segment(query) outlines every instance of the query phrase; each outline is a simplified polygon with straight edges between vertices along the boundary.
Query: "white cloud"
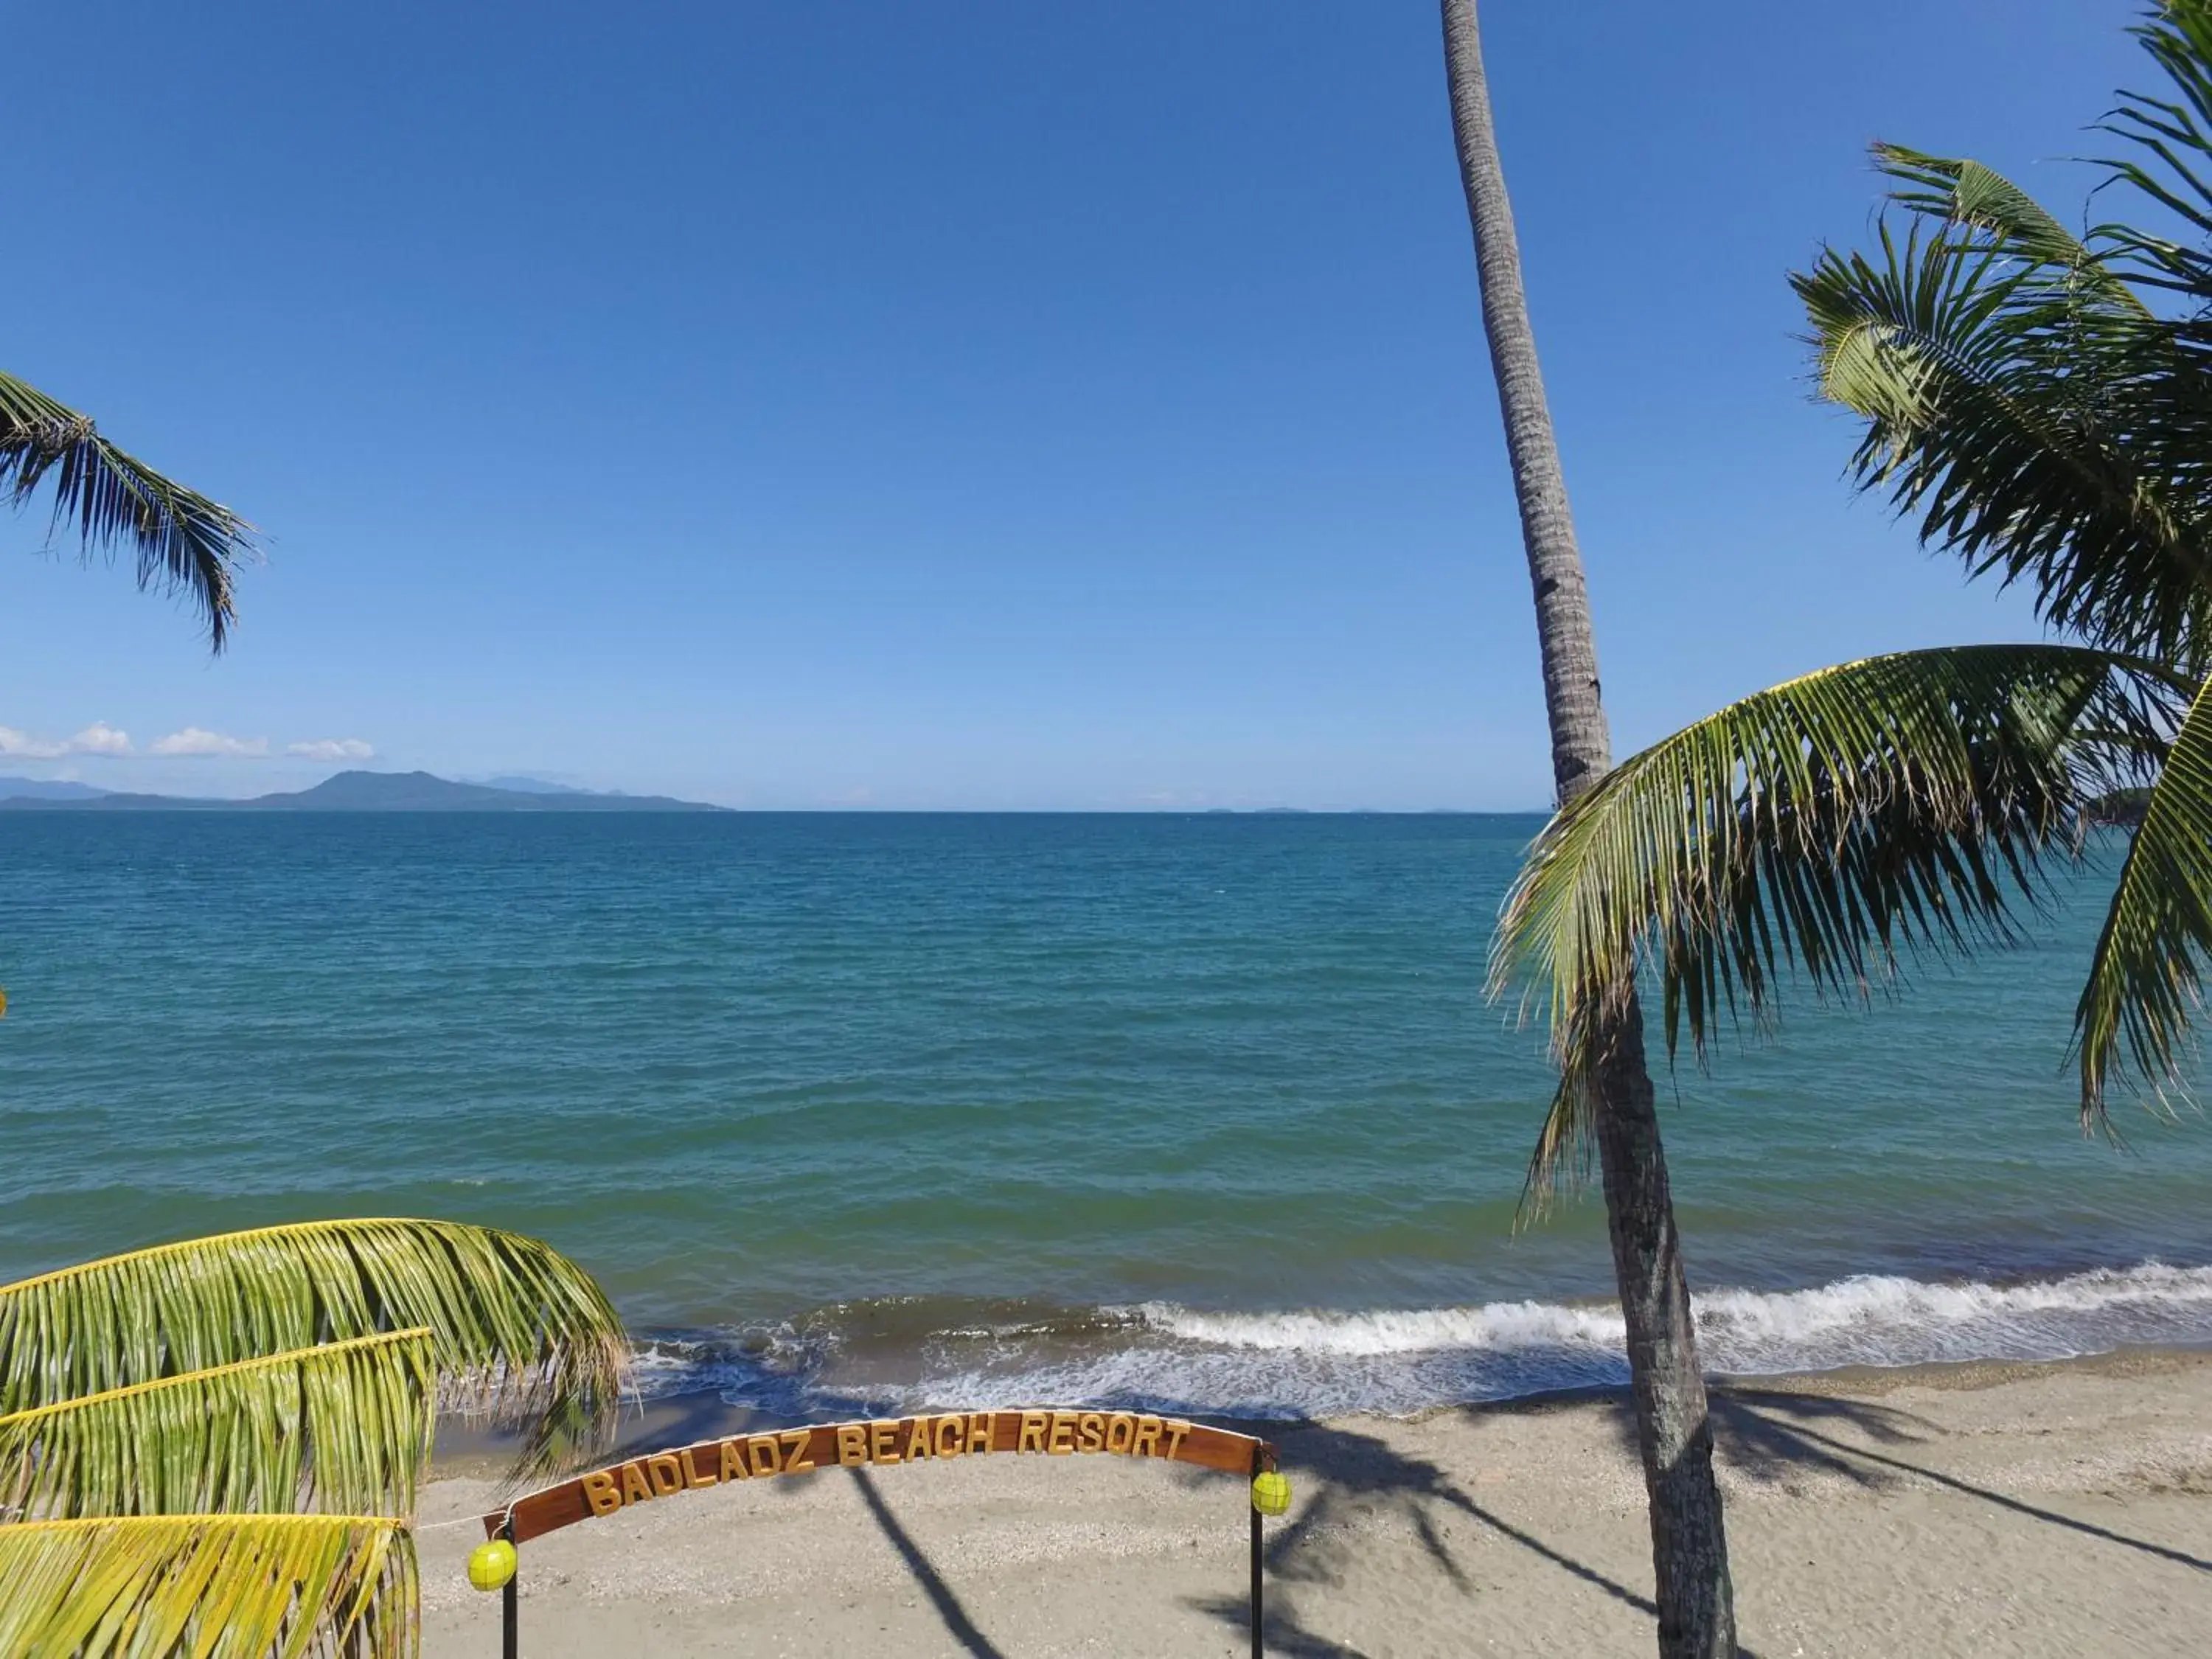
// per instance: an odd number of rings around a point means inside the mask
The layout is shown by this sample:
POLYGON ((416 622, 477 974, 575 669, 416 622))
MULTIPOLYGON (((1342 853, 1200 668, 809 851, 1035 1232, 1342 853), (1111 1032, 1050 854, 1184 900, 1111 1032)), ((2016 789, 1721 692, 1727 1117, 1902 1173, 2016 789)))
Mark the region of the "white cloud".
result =
POLYGON ((357 738, 326 738, 288 744, 285 752, 289 755, 313 760, 332 763, 347 760, 365 760, 374 757, 374 751, 371 744, 357 738))
POLYGON ((95 721, 70 738, 67 748, 73 752, 118 757, 130 755, 133 750, 127 732, 110 726, 104 721, 95 721))
POLYGON ((161 757, 252 757, 265 756, 269 750, 266 738, 243 739, 193 726, 189 726, 155 741, 149 752, 161 757))
POLYGON ((57 757, 67 752, 67 745, 41 742, 15 728, 0 726, 0 757, 44 759, 57 757))

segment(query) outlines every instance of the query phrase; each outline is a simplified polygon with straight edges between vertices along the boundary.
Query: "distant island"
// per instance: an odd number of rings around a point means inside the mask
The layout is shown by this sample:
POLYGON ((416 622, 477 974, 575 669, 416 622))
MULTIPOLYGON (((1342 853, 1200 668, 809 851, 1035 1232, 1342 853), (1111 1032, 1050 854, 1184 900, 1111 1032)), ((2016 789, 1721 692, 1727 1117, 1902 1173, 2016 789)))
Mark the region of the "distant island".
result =
POLYGON ((491 787, 537 794, 622 794, 621 791, 599 791, 529 775, 507 775, 465 778, 460 781, 491 787))
POLYGON ((393 774, 349 769, 309 789, 241 799, 198 798, 103 792, 82 785, 61 785, 27 779, 0 779, 0 811, 142 811, 381 812, 410 811, 586 812, 717 812, 730 809, 665 797, 536 788, 510 788, 453 781, 421 771, 393 774))
POLYGON ((49 800, 84 800, 103 796, 111 792, 72 781, 40 780, 17 776, 0 776, 0 799, 15 797, 49 800))

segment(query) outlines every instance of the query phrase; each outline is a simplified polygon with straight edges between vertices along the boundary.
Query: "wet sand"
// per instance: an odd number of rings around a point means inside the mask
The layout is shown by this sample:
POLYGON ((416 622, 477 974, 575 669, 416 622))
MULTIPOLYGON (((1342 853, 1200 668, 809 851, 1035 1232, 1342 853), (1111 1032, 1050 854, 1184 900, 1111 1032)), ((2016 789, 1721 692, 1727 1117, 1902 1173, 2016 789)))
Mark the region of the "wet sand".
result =
MULTIPOLYGON (((1839 1374, 1717 1389, 1715 1407, 1746 1651, 1762 1656, 2138 1655, 2212 1651, 2212 1355, 2147 1351, 2053 1365, 1978 1365, 1839 1374)), ((832 1471, 683 1494, 578 1525, 524 1546, 520 1650, 532 1659, 626 1655, 952 1656, 975 1659, 1245 1654, 1247 1509, 1243 1480, 1176 1467, 1098 1457, 977 1459, 932 1467, 832 1471)), ((1297 1493, 1291 1515, 1267 1524, 1268 1652, 1286 1656, 1650 1653, 1649 1534, 1623 1399, 1602 1394, 1433 1413, 1415 1419, 1352 1419, 1273 1429, 1297 1493)), ((434 1481, 422 1506, 426 1659, 490 1659, 499 1652, 498 1597, 470 1590, 461 1565, 479 1529, 438 1524, 494 1505, 501 1489, 478 1473, 434 1481)), ((738 1425, 712 1401, 666 1403, 624 1437, 637 1449, 724 1433, 738 1425)))

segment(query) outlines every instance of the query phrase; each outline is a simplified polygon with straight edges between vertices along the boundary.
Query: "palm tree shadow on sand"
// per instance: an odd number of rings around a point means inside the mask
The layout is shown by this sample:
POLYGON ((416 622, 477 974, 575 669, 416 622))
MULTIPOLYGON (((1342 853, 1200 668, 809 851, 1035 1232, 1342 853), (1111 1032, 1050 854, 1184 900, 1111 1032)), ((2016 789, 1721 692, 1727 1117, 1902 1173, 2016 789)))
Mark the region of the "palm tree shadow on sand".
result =
MULTIPOLYGON (((1401 1519, 1421 1546, 1421 1556, 1402 1570, 1433 1571, 1472 1603, 1479 1589, 1454 1554, 1444 1529, 1450 1521, 1473 1521, 1553 1565, 1563 1573, 1655 1620, 1657 1609, 1650 1595, 1623 1583, 1480 1504, 1437 1463, 1401 1452, 1377 1436, 1318 1423, 1291 1423, 1269 1431, 1280 1447, 1281 1466, 1309 1496, 1294 1519, 1271 1534, 1264 1553, 1268 1581, 1264 1632, 1267 1653, 1288 1659, 1362 1659, 1365 1650, 1353 1643, 1318 1632, 1301 1616, 1300 1603, 1340 1583, 1354 1531, 1370 1529, 1378 1512, 1401 1519)), ((1207 1598, 1194 1605, 1240 1632, 1248 1627, 1249 1606, 1242 1597, 1207 1598)), ((1541 1403, 1469 1409, 1475 1419, 1541 1407, 1541 1403)), ((1744 1646, 1745 1659, 1756 1659, 1755 1650, 1744 1646)))
MULTIPOLYGON (((1402 1570, 1433 1571, 1473 1605, 1480 1589, 1452 1551, 1447 1525, 1471 1521, 1547 1562, 1568 1577, 1656 1620, 1656 1607, 1647 1592, 1619 1581, 1480 1503, 1437 1463, 1400 1451, 1378 1436, 1316 1422, 1231 1423, 1182 1404, 1180 1413, 1268 1435, 1304 1499, 1293 1520, 1269 1529, 1264 1553, 1267 1577, 1267 1651, 1280 1659, 1364 1659, 1360 1645, 1315 1630, 1300 1610, 1342 1582, 1355 1537, 1379 1516, 1401 1520, 1421 1548, 1402 1570)), ((1717 1451, 1736 1478, 1790 1488, 1808 1477, 1830 1477, 1869 1490, 1923 1483, 2200 1571, 2212 1572, 2212 1561, 2025 1502, 1941 1472, 1911 1454, 1941 1433, 1929 1419, 1865 1399, 1716 1384, 1710 1397, 1717 1451)), ((1006 1659, 886 1504, 865 1470, 853 1472, 864 1504, 954 1640, 974 1659, 1006 1659)), ((670 1401, 648 1425, 640 1424, 617 1456, 732 1431, 733 1414, 749 1429, 785 1425, 790 1420, 775 1413, 734 1413, 718 1400, 670 1401)), ((1635 1453, 1633 1412, 1625 1391, 1598 1392, 1610 1429, 1631 1458, 1635 1453)), ((1241 1594, 1194 1600, 1190 1605, 1243 1638, 1249 1609, 1241 1594)), ((1556 1407, 1556 1397, 1465 1408, 1472 1422, 1556 1407)), ((1220 1478, 1178 1468, 1173 1478, 1189 1481, 1220 1478)), ((866 1415, 869 1402, 852 1401, 853 1415, 866 1415)))
MULTIPOLYGON (((1473 1604, 1479 1589, 1451 1549, 1446 1523, 1472 1521, 1552 1565, 1565 1576, 1655 1620, 1657 1608, 1646 1590, 1620 1582, 1481 1504, 1438 1464, 1397 1450, 1377 1436, 1316 1423, 1290 1423, 1268 1431, 1280 1445, 1282 1465, 1307 1496, 1294 1520, 1271 1532, 1265 1553, 1269 1583, 1265 1632, 1268 1653, 1289 1659, 1363 1659, 1358 1642, 1322 1634, 1301 1616, 1301 1603, 1341 1583, 1354 1538, 1379 1516, 1400 1519, 1420 1546, 1420 1555, 1401 1564, 1402 1571, 1433 1571, 1473 1604)), ((2212 1572, 2212 1561, 2055 1511, 1944 1474, 1911 1451, 1938 1438, 1936 1425, 1910 1413, 1860 1398, 1715 1385, 1711 1405, 1717 1451, 1737 1478, 1790 1489, 1808 1477, 1831 1477, 1870 1491, 1923 1483, 2200 1571, 2212 1572)), ((1633 1408, 1625 1391, 1600 1394, 1613 1432, 1629 1456, 1635 1455, 1633 1408)), ((1194 1605, 1241 1635, 1249 1613, 1243 1598, 1209 1598, 1194 1605)), ((1473 1420, 1550 1407, 1555 1399, 1467 1408, 1473 1420)), ((1756 1659, 1756 1650, 1747 1644, 1739 1651, 1756 1659)))
MULTIPOLYGON (((1272 1533, 1265 1551, 1270 1588, 1265 1632, 1269 1652, 1294 1659, 1360 1659, 1358 1644, 1313 1630, 1299 1613, 1300 1601, 1341 1582, 1357 1522, 1394 1515, 1420 1545, 1420 1556, 1403 1570, 1433 1571, 1472 1603, 1479 1592, 1445 1536, 1448 1522, 1474 1522, 1548 1563, 1567 1577, 1655 1620, 1657 1609, 1646 1590, 1620 1582, 1480 1503, 1438 1464, 1397 1450, 1377 1436, 1312 1422, 1274 1427, 1285 1469, 1310 1495, 1294 1520, 1272 1533)), ((2212 1562, 2045 1509, 1943 1474, 1910 1456, 1911 1448, 1934 1441, 1938 1431, 1926 1419, 1874 1401, 1840 1396, 1715 1385, 1711 1405, 1717 1448, 1726 1467, 1740 1478, 1789 1488, 1808 1477, 1828 1476, 1868 1490, 1923 1481, 2046 1522, 2202 1571, 2212 1571, 2212 1562)), ((1624 1451, 1636 1455, 1632 1403, 1624 1391, 1598 1395, 1624 1451)), ((1210 1615, 1241 1632, 1249 1614, 1242 1598, 1223 1596, 1198 1604, 1210 1615)), ((1472 1421, 1552 1407, 1557 1399, 1467 1408, 1472 1421)))
MULTIPOLYGON (((882 1404, 858 1396, 817 1396, 810 1417, 730 1405, 714 1390, 698 1390, 659 1400, 641 1411, 601 1462, 611 1464, 675 1447, 734 1434, 770 1431, 816 1420, 841 1420, 878 1415, 882 1404)), ((951 1584, 889 1506, 867 1468, 827 1469, 775 1480, 768 1489, 778 1498, 792 1498, 814 1480, 850 1479, 871 1518, 928 1601, 951 1638, 974 1659, 1009 1659, 977 1625, 951 1584)))
POLYGON ((927 1556, 891 1512, 866 1469, 856 1468, 850 1473, 872 1516, 929 1601, 951 1636, 975 1659, 1006 1659, 1005 1656, 975 1625, 962 1602, 927 1556))
MULTIPOLYGON (((1941 1471, 1902 1454, 1936 1439, 1939 1431, 1925 1419, 1869 1401, 1805 1393, 1717 1384, 1710 1405, 1717 1449, 1738 1475, 1785 1486, 1808 1471, 1835 1475, 1863 1487, 1881 1488, 1923 1482, 2047 1523, 2203 1572, 2212 1572, 2212 1561, 2035 1504, 1941 1471)), ((1616 1433, 1632 1451, 1635 1431, 1628 1401, 1620 1396, 1608 1401, 1616 1433)))

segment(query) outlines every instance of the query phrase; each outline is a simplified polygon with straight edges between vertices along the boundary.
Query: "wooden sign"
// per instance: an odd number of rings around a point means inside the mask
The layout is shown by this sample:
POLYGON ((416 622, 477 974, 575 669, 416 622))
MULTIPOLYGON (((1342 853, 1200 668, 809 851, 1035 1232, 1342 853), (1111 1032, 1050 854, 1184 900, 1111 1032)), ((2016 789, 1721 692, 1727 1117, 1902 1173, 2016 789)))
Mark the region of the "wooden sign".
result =
POLYGON ((1273 1466, 1274 1447, 1253 1437, 1156 1414, 1047 1408, 941 1413, 838 1424, 723 1437, 637 1457, 526 1495, 510 1507, 483 1516, 487 1538, 506 1535, 517 1545, 574 1522, 619 1512, 628 1507, 732 1481, 763 1479, 830 1468, 936 1462, 988 1455, 1115 1455, 1189 1463, 1231 1474, 1249 1474, 1273 1466))

